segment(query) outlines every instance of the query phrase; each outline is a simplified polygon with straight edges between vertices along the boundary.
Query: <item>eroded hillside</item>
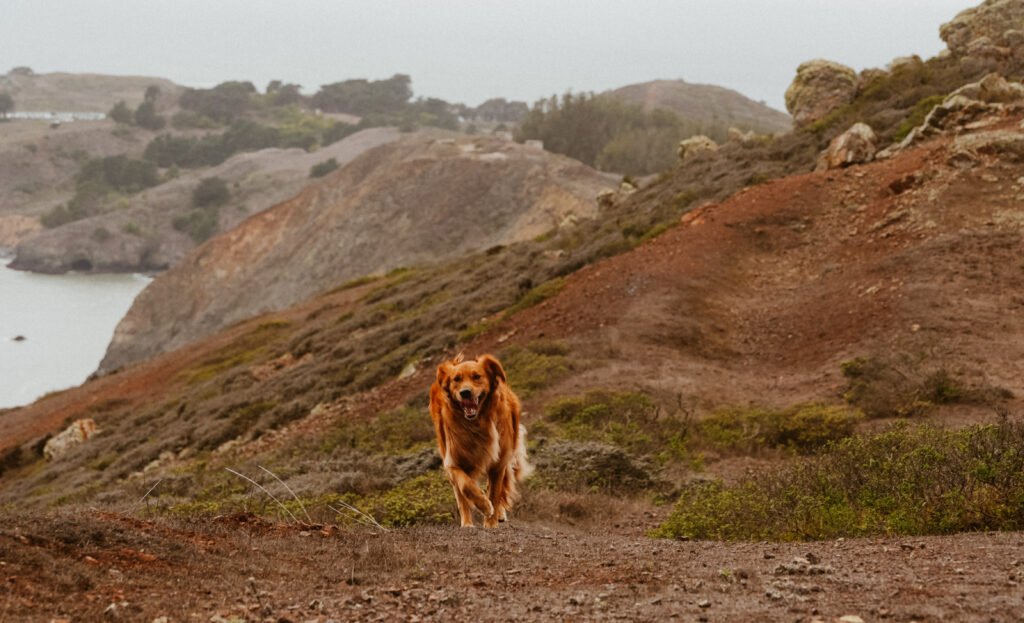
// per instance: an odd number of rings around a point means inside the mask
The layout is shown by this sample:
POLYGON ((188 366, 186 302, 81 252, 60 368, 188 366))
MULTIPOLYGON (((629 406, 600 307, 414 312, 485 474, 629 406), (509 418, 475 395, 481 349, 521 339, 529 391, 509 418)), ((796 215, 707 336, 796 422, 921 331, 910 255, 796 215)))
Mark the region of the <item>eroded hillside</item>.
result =
POLYGON ((252 315, 285 307, 352 279, 539 236, 568 219, 594 216, 597 191, 616 180, 566 158, 497 139, 447 139, 412 137, 372 150, 318 184, 201 247, 178 266, 157 278, 138 298, 118 329, 100 369, 109 370, 180 346, 252 315), (190 301, 185 305, 168 304, 172 301, 190 301))

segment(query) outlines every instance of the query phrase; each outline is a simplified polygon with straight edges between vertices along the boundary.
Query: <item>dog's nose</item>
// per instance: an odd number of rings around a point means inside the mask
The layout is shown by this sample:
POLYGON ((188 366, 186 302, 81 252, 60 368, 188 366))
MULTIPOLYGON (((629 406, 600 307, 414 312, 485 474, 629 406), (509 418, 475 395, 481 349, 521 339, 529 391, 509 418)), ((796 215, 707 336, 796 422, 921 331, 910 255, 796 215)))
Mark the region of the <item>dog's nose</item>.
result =
POLYGON ((472 391, 469 389, 462 389, 460 392, 460 396, 465 399, 467 399, 472 398, 472 391))

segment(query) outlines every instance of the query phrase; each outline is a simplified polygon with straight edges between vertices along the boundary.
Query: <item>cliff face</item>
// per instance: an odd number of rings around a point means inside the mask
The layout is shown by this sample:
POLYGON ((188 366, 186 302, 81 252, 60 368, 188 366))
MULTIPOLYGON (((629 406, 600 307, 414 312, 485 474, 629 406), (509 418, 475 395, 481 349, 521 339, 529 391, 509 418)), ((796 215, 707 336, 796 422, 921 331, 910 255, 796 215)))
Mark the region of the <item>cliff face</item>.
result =
POLYGON ((106 371, 173 349, 255 314, 282 308, 360 276, 436 260, 536 236, 557 226, 569 216, 593 216, 596 211, 595 195, 613 180, 572 160, 497 139, 455 140, 413 136, 373 149, 319 183, 307 187, 299 195, 243 222, 237 227, 199 247, 174 268, 160 275, 140 296, 119 325, 99 370, 106 371))

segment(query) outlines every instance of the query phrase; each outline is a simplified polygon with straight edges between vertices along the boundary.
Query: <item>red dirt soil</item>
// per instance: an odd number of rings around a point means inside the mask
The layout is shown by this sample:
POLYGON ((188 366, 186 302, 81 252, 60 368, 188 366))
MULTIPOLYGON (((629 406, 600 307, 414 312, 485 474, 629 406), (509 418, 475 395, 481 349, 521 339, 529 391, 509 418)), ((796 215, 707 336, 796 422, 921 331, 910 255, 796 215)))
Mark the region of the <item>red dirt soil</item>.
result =
POLYGON ((0 530, 0 574, 5 588, 0 596, 0 620, 153 620, 164 615, 170 620, 328 621, 683 620, 833 621, 844 615, 857 615, 865 621, 1009 621, 1024 618, 1021 555, 1024 539, 1020 534, 976 534, 947 537, 864 539, 794 544, 678 542, 643 538, 640 524, 629 534, 617 534, 593 525, 584 530, 513 521, 493 532, 452 527, 407 529, 376 533, 306 525, 275 524, 244 515, 192 521, 187 526, 145 521, 110 513, 85 513, 10 518, 0 530))

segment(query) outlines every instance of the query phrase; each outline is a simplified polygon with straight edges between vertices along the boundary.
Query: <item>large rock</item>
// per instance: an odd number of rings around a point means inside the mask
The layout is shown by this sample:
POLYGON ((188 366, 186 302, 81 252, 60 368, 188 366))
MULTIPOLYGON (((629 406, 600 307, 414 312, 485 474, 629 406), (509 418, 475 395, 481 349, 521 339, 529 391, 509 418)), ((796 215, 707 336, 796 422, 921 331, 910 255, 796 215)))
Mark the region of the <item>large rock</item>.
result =
POLYGON ((997 74, 990 74, 977 82, 966 84, 952 93, 930 111, 921 125, 913 129, 900 143, 892 145, 876 154, 876 159, 885 159, 891 157, 910 146, 927 139, 946 134, 956 134, 969 129, 976 129, 999 122, 1007 111, 1024 109, 1024 85, 1007 81, 997 74))
POLYGON ((58 458, 75 446, 84 442, 93 436, 100 432, 94 420, 90 418, 75 420, 69 427, 57 435, 48 440, 44 448, 44 457, 48 460, 53 460, 58 458))
POLYGON ((821 119, 833 111, 851 102, 857 93, 858 77, 854 70, 844 65, 821 59, 804 62, 798 67, 796 76, 786 92, 785 101, 787 109, 793 116, 795 127, 802 127, 821 119))
POLYGON ((719 146, 714 140, 704 135, 696 135, 680 141, 677 152, 680 161, 683 161, 700 152, 717 150, 719 146))
POLYGON ((987 71, 997 70, 1014 75, 1024 68, 1024 0, 986 0, 979 6, 962 11, 951 21, 940 26, 940 37, 945 41, 950 52, 960 60, 962 70, 969 75, 987 71))
POLYGON ((957 56, 975 55, 981 53, 991 53, 1002 47, 1008 54, 1021 43, 1020 32, 1024 30, 1024 3, 1020 0, 987 0, 978 6, 961 11, 952 21, 940 26, 940 36, 952 53, 957 56))
POLYGON ((822 165, 820 168, 833 169, 871 161, 874 157, 877 150, 878 139, 873 130, 866 123, 858 122, 846 131, 832 140, 824 154, 822 165))

